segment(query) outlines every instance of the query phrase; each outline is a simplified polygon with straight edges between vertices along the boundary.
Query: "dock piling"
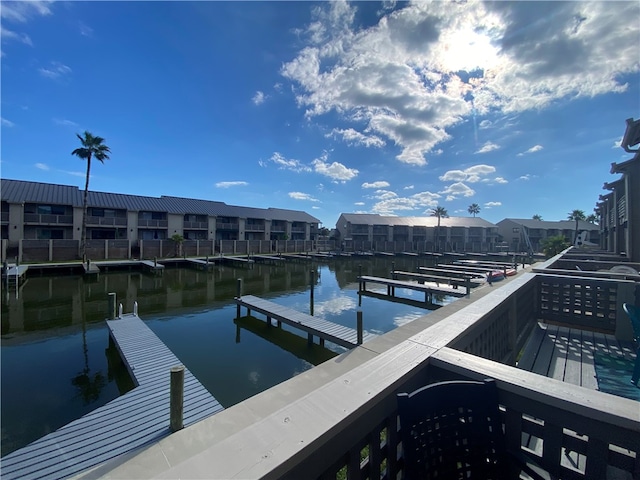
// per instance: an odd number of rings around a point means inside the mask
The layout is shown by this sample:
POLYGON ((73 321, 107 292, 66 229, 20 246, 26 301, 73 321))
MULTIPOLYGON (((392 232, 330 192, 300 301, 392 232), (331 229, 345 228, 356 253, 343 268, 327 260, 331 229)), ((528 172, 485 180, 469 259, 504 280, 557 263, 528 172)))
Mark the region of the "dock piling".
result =
POLYGON ((108 319, 115 319, 116 317, 116 294, 117 293, 113 292, 108 294, 108 319))
POLYGON ((313 316, 314 314, 314 283, 315 272, 314 270, 310 270, 310 315, 313 316))
POLYGON ((170 373, 170 428, 173 433, 183 428, 184 391, 184 366, 180 365, 171 368, 170 373))
POLYGON ((123 314, 123 304, 121 303, 119 304, 118 313, 118 318, 122 318, 123 314))
POLYGON ((363 313, 360 309, 357 312, 357 344, 360 345, 363 343, 363 313))
MULTIPOLYGON (((242 279, 238 277, 237 282, 237 287, 236 298, 240 299, 242 295, 242 279)), ((241 311, 241 307, 239 303, 237 305, 237 318, 240 318, 241 311)))

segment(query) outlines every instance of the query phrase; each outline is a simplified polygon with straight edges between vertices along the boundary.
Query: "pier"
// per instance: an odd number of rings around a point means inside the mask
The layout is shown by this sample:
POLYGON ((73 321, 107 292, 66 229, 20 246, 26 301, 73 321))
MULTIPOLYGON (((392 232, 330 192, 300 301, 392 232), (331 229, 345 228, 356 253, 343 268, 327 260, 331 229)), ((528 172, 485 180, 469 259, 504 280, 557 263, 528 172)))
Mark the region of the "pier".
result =
MULTIPOLYGON (((134 389, 36 441, 2 458, 1 475, 3 479, 56 478, 70 477, 130 451, 170 435, 170 369, 181 363, 176 357, 136 314, 128 314, 107 322, 110 335, 136 385, 134 389)), ((184 426, 189 426, 224 409, 219 403, 185 367, 184 374, 184 426)))
POLYGON ((402 288, 423 292, 425 295, 425 303, 432 303, 433 294, 440 294, 458 297, 464 297, 466 294, 454 287, 435 286, 417 283, 371 276, 359 276, 359 293, 367 292, 366 287, 367 282, 381 284, 387 286, 387 295, 390 297, 395 297, 395 288, 402 288))
POLYGON ((276 319, 278 328, 283 323, 306 332, 308 336, 308 343, 312 344, 314 336, 319 338, 320 345, 324 345, 325 340, 347 348, 353 348, 376 336, 362 331, 361 319, 357 330, 299 312, 282 305, 250 295, 236 297, 235 301, 238 307, 238 318, 240 314, 240 307, 246 307, 248 316, 253 310, 266 316, 267 325, 271 325, 271 319, 276 319))
POLYGON ((428 282, 436 283, 438 285, 442 283, 450 286, 455 289, 459 287, 465 287, 467 296, 469 294, 472 287, 476 287, 482 284, 478 282, 471 282, 471 278, 467 277, 464 279, 448 276, 431 275, 394 270, 392 273, 393 279, 397 279, 397 277, 403 277, 423 283, 428 282))

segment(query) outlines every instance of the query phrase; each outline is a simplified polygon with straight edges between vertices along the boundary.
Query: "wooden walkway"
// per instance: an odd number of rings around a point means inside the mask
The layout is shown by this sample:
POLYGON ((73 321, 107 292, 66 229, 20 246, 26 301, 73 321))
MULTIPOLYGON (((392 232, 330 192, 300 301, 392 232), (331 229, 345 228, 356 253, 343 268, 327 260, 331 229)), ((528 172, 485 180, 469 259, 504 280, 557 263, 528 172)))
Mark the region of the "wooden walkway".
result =
POLYGON ((565 382, 595 390, 599 389, 596 373, 595 359, 596 355, 607 357, 621 357, 631 361, 634 356, 630 342, 620 342, 614 336, 590 331, 539 323, 533 331, 517 366, 522 369, 565 382))
POLYGON ((219 261, 223 263, 227 263, 241 265, 245 266, 248 265, 252 266, 255 262, 251 258, 235 256, 219 256, 219 261))
POLYGON ((164 270, 165 266, 157 262, 158 261, 155 262, 151 260, 141 260, 140 263, 143 267, 144 268, 154 273, 162 273, 164 270))
POLYGON ((359 286, 359 292, 366 292, 366 286, 367 282, 381 284, 387 286, 387 295, 391 297, 395 297, 395 288, 401 288, 413 290, 425 293, 425 303, 431 303, 433 294, 442 294, 457 297, 464 297, 466 293, 456 288, 450 287, 422 284, 415 282, 411 282, 371 276, 358 276, 359 286))
MULTIPOLYGON (((282 305, 250 295, 236 297, 235 301, 238 307, 238 318, 240 314, 240 306, 247 307, 247 316, 253 311, 261 313, 267 317, 267 323, 271 324, 271 318, 276 319, 278 327, 283 323, 301 330, 307 333, 309 343, 313 343, 313 336, 319 337, 320 345, 323 345, 325 340, 347 348, 355 348, 358 344, 358 333, 356 329, 350 328, 306 314, 299 312, 282 305)), ((363 331, 362 336, 362 344, 376 336, 363 331)))
MULTIPOLYGON (((137 315, 129 314, 119 319, 107 321, 111 336, 137 386, 132 390, 101 407, 30 444, 2 458, 0 476, 5 479, 67 478, 115 457, 160 439, 170 434, 169 423, 170 404, 169 400, 170 368, 180 364, 179 360, 145 324, 137 315)), ((184 393, 184 427, 188 426, 222 410, 222 406, 199 382, 189 371, 185 368, 184 393)))
POLYGON ((426 267, 422 266, 418 267, 419 271, 431 274, 431 273, 440 274, 447 276, 452 276, 460 278, 481 278, 483 279, 487 276, 483 273, 473 272, 468 272, 457 269, 453 269, 445 268, 447 265, 439 267, 426 267))
POLYGON ((394 279, 398 277, 408 278, 420 282, 430 282, 438 284, 443 283, 452 286, 454 289, 458 287, 466 287, 467 289, 466 293, 470 294, 470 288, 478 287, 485 282, 472 281, 470 277, 462 278, 453 276, 437 275, 424 274, 402 271, 394 271, 391 272, 394 279))
POLYGON ((198 269, 207 270, 207 271, 215 267, 215 262, 211 259, 206 260, 191 258, 186 258, 185 260, 187 264, 194 267, 198 269))

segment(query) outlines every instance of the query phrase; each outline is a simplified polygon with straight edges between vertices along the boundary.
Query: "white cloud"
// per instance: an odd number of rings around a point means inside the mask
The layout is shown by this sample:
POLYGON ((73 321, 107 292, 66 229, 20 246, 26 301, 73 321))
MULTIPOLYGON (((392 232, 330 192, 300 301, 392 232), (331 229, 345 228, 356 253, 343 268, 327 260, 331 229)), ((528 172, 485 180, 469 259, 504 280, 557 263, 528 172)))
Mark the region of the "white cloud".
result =
POLYGON ((492 126, 492 122, 488 120, 484 120, 479 123, 479 128, 482 129, 486 129, 491 127, 492 126))
POLYGON ((214 185, 218 188, 227 188, 239 186, 245 186, 249 185, 247 182, 243 181, 225 181, 221 182, 218 182, 214 185))
POLYGON ((463 183, 461 182, 457 182, 450 185, 440 192, 439 193, 448 195, 446 199, 450 201, 457 198, 461 196, 465 197, 469 197, 475 195, 475 191, 463 183))
POLYGON ((42 76, 52 79, 59 79, 70 75, 72 71, 70 67, 59 62, 51 62, 48 68, 41 67, 38 70, 42 76))
POLYGON ((503 204, 500 202, 488 202, 484 204, 484 208, 489 209, 490 209, 493 207, 501 206, 503 204))
POLYGON ((38 16, 44 16, 49 15, 52 13, 49 6, 54 1, 41 1, 33 0, 31 1, 21 1, 3 2, 0 11, 1 17, 6 20, 24 23, 29 19, 38 16))
POLYGON ((519 177, 518 180, 528 181, 533 177, 529 174, 525 174, 525 175, 519 177))
POLYGON ((52 120, 54 124, 61 126, 76 128, 80 126, 76 123, 72 121, 65 119, 53 118, 52 120))
POLYGON ((7 40, 13 40, 18 41, 29 46, 33 46, 31 38, 26 34, 22 33, 18 33, 10 30, 3 26, 3 27, 0 31, 2 39, 6 41, 7 40))
POLYGON ((252 98, 252 102, 256 105, 260 105, 264 102, 267 97, 262 91, 257 91, 255 95, 252 98))
POLYGON ((385 142, 380 137, 373 135, 367 135, 357 131, 353 128, 341 129, 334 128, 331 132, 325 135, 325 137, 342 137, 343 141, 349 145, 372 147, 381 147, 385 145, 385 142))
POLYGON ((371 212, 386 215, 394 215, 398 212, 402 212, 406 213, 410 211, 420 212, 427 208, 435 207, 438 203, 438 199, 442 197, 439 194, 426 191, 417 193, 407 197, 400 197, 394 192, 386 190, 377 190, 371 198, 378 201, 372 207, 371 212))
MULTIPOLYGON (((279 168, 296 172, 311 172, 312 170, 309 166, 302 164, 299 160, 293 159, 286 159, 283 155, 278 152, 275 152, 269 160, 278 166, 279 168)), ((266 166, 266 162, 260 162, 261 166, 266 166)))
POLYGON ((88 37, 92 37, 93 33, 93 29, 84 23, 80 21, 79 26, 80 35, 88 37))
POLYGON ((496 177, 494 180, 494 182, 501 184, 505 184, 509 182, 508 181, 502 177, 496 177))
POLYGON ((36 162, 35 167, 41 170, 48 171, 50 170, 50 167, 48 165, 41 163, 37 163, 36 162))
POLYGON ((11 127, 15 126, 15 124, 7 119, 0 117, 0 124, 5 127, 11 127))
POLYGON ((535 145, 524 152, 518 153, 517 156, 523 156, 523 155, 537 152, 543 149, 543 146, 539 145, 535 145))
POLYGON ((365 204, 365 202, 360 202, 361 201, 357 202, 354 202, 354 205, 359 206, 364 206, 365 204))
POLYGON ((362 184, 362 188, 367 188, 365 189, 371 188, 375 188, 377 189, 389 187, 390 185, 388 182, 384 181, 375 181, 377 182, 368 183, 366 182, 362 184))
POLYGON ((358 170, 349 168, 338 162, 334 162, 330 164, 326 161, 328 156, 324 154, 319 158, 313 160, 312 165, 314 168, 315 172, 330 178, 335 182, 339 182, 343 183, 356 177, 359 172, 358 170))
POLYGON ((465 181, 471 183, 475 183, 481 180, 481 177, 495 172, 496 168, 492 166, 483 164, 479 164, 468 168, 464 170, 451 170, 444 173, 439 179, 446 182, 451 181, 465 181))
MULTIPOLYGON (((313 9, 313 18, 304 30, 297 31, 302 45, 293 59, 282 66, 281 74, 292 82, 297 102, 308 118, 331 114, 343 117, 354 131, 398 146, 397 160, 414 165, 424 165, 440 143, 450 138, 450 129, 473 115, 483 116, 488 113, 509 114, 546 108, 561 99, 571 100, 626 90, 625 76, 639 71, 636 24, 640 9, 638 2, 541 2, 532 7, 531 2, 424 2, 420 1, 392 10, 380 10, 379 22, 366 27, 355 21, 358 3, 326 2, 313 9)), ((479 151, 490 151, 495 144, 487 144, 479 151)), ((479 128, 489 128, 490 123, 482 121, 479 128)))
POLYGON ((297 200, 301 200, 314 202, 318 202, 319 200, 313 197, 309 194, 304 193, 300 192, 289 192, 288 195, 291 198, 297 200))
POLYGON ((496 144, 491 142, 487 142, 478 150, 474 153, 480 153, 478 154, 487 153, 493 151, 494 151, 500 148, 500 146, 496 144))
POLYGON ((411 185, 404 187, 404 190, 411 190, 415 188, 414 185, 411 185))

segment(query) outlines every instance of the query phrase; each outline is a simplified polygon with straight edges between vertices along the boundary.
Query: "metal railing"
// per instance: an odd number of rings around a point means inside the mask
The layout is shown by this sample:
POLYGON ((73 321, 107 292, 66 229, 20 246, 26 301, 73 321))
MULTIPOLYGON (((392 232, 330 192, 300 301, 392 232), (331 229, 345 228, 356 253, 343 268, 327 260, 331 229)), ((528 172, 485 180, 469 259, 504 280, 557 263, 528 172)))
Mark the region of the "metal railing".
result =
POLYGON ((91 216, 87 216, 87 225, 114 226, 127 226, 127 217, 107 217, 91 216))
POLYGON ((30 214, 24 213, 24 223, 49 224, 73 224, 73 215, 62 215, 40 214, 30 214))

